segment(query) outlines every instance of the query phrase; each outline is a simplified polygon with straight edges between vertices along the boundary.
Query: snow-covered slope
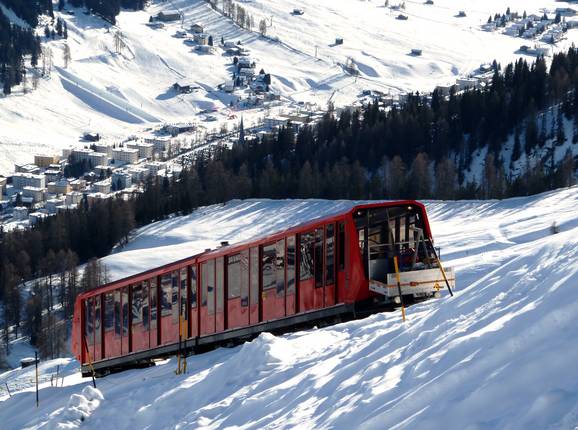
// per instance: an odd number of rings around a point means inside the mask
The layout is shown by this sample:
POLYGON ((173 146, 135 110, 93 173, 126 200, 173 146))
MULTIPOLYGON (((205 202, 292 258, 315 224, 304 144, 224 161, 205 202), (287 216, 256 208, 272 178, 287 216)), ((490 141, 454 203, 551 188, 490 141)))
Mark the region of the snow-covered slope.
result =
MULTIPOLYGON (((153 1, 146 11, 122 11, 114 27, 95 17, 85 15, 81 9, 73 9, 74 15, 56 12, 68 25, 68 42, 72 59, 68 67, 64 69, 64 39, 46 42, 52 53, 53 68, 50 77, 41 79, 37 90, 25 94, 17 87, 12 96, 0 99, 0 173, 11 172, 14 162, 30 162, 34 153, 52 153, 77 142, 82 131, 97 131, 110 138, 126 136, 161 121, 192 121, 200 110, 217 108, 220 122, 227 122, 230 101, 235 97, 215 90, 216 86, 231 78, 231 60, 219 48, 214 55, 198 54, 180 38, 174 37, 176 31, 199 22, 215 40, 239 41, 250 50, 259 70, 263 68, 273 76, 272 88, 287 102, 315 102, 324 108, 329 100, 339 105, 351 103, 365 88, 394 93, 402 91, 429 91, 439 84, 455 83, 456 77, 467 75, 481 64, 497 59, 504 64, 520 56, 516 51, 526 41, 497 33, 483 32, 479 26, 491 15, 505 12, 506 4, 497 0, 482 1, 464 0, 457 4, 451 0, 436 0, 434 5, 426 5, 419 1, 405 1, 407 21, 396 20, 398 12, 384 7, 384 0, 359 1, 254 0, 240 2, 253 16, 257 27, 260 20, 266 18, 268 23, 268 39, 241 29, 215 11, 203 0, 153 1), (165 28, 153 29, 146 25, 150 16, 163 10, 178 8, 184 15, 184 22, 167 23, 165 28), (192 94, 178 95, 170 88, 173 83, 185 79, 197 83, 201 90, 192 94), (361 73, 357 78, 347 74, 340 65, 352 58, 361 73), (124 48, 116 53, 115 34, 121 31, 124 48), (411 48, 421 48, 424 54, 419 57, 409 55, 411 48), (290 13, 296 6, 305 9, 304 15, 298 16, 290 13), (344 45, 334 46, 336 36, 344 38, 344 45), (457 9, 466 11, 467 17, 456 18, 457 9)), ((513 11, 537 13, 566 5, 552 0, 512 0, 508 5, 513 11)), ((563 49, 578 41, 578 30, 572 30, 554 49, 563 49)), ((263 115, 262 111, 244 112, 246 119, 263 115)))
MULTIPOLYGON (((66 365, 64 387, 52 388, 46 382, 40 393, 40 409, 34 409, 34 394, 29 388, 0 403, 3 429, 37 428, 194 429, 200 428, 405 429, 575 429, 578 424, 578 323, 578 187, 530 197, 498 201, 428 202, 433 231, 445 262, 457 267, 458 285, 455 296, 411 306, 406 323, 402 323, 399 313, 383 313, 358 321, 276 337, 264 334, 252 342, 232 349, 221 349, 188 359, 188 374, 175 376, 176 361, 171 359, 154 368, 124 372, 98 380, 98 392, 89 388, 90 380, 80 378, 72 362, 66 365), (550 227, 555 220, 560 227, 560 234, 550 235, 550 227)), ((296 221, 322 208, 328 210, 349 203, 248 201, 206 208, 189 217, 171 219, 140 230, 130 245, 131 259, 143 258, 143 267, 152 262, 148 256, 165 252, 174 256, 223 236, 233 241, 257 234, 257 221, 265 219, 278 227, 296 221), (158 238, 155 250, 143 252, 152 246, 151 238, 158 238)), ((0 382, 11 382, 18 370, 8 376, 0 374, 0 382)))

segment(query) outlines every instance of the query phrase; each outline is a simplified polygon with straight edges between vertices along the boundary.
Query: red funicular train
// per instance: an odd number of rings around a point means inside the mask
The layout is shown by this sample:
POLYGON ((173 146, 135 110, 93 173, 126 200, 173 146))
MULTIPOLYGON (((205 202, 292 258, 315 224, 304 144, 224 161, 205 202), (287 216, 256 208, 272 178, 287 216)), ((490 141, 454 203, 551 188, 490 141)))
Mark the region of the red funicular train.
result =
POLYGON ((231 246, 224 242, 221 247, 139 274, 116 281, 80 295, 75 303, 72 348, 82 367, 83 374, 88 374, 92 366, 98 374, 146 362, 181 351, 193 352, 250 338, 264 331, 282 332, 292 328, 325 321, 332 322, 358 317, 400 303, 400 290, 403 298, 425 298, 437 295, 441 287, 453 286, 455 282, 453 270, 446 268, 444 273, 436 254, 424 205, 415 201, 399 201, 363 205, 256 240, 231 246))

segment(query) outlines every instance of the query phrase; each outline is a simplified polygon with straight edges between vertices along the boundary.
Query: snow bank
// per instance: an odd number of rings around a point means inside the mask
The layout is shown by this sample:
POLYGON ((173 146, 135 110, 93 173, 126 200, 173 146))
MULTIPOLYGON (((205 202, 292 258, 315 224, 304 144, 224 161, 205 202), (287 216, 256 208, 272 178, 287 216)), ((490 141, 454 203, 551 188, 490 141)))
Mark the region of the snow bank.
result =
MULTIPOLYGON (((447 296, 409 307, 407 323, 403 323, 398 312, 377 314, 362 320, 275 337, 266 332, 251 342, 232 349, 221 349, 188 358, 188 374, 175 376, 176 360, 170 359, 153 368, 123 372, 96 381, 103 398, 85 390, 91 381, 68 369, 65 387, 41 389, 41 406, 34 414, 19 412, 34 405, 33 393, 25 392, 0 402, 0 414, 7 429, 75 424, 84 416, 83 428, 147 429, 223 429, 355 429, 574 429, 578 424, 578 326, 575 319, 578 314, 578 186, 537 196, 497 201, 427 202, 433 230, 445 262, 456 266, 459 286, 453 298, 447 296), (560 234, 550 235, 549 227, 554 219, 561 226, 560 234)), ((156 233, 163 240, 157 248, 171 250, 172 242, 189 249, 216 230, 241 236, 242 226, 259 227, 256 221, 265 215, 272 224, 297 222, 300 216, 287 217, 292 210, 304 217, 309 208, 330 210, 353 202, 291 201, 240 201, 205 208, 190 216, 168 220, 140 230, 130 245, 133 259, 137 250, 152 262, 144 251, 156 233)))

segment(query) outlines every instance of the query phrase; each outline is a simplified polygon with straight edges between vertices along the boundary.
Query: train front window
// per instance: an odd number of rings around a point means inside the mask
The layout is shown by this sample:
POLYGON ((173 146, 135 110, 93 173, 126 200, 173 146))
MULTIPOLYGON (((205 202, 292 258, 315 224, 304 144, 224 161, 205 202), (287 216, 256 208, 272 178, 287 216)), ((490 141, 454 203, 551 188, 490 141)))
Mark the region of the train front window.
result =
POLYGON ((422 213, 420 209, 410 205, 363 209, 358 210, 353 214, 358 236, 359 247, 363 262, 366 275, 369 279, 380 280, 386 280, 387 274, 395 272, 394 257, 398 257, 399 269, 403 271, 418 270, 432 266, 433 258, 432 245, 424 230, 422 213))

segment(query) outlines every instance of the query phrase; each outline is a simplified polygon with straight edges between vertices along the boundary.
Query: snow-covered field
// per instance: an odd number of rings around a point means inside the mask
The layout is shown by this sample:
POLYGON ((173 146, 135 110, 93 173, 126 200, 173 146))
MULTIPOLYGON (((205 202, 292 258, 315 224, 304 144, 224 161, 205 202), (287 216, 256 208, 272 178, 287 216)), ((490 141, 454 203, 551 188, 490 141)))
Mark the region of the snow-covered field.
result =
MULTIPOLYGON (((303 0, 256 0, 239 2, 253 15, 257 27, 260 20, 266 18, 269 24, 267 39, 241 29, 212 9, 202 0, 174 0, 170 2, 154 1, 146 11, 122 11, 115 28, 75 8, 75 15, 59 14, 68 24, 68 42, 73 60, 64 71, 63 40, 50 41, 54 66, 50 78, 41 79, 38 89, 27 94, 16 88, 12 96, 0 99, 0 173, 11 172, 14 163, 31 162, 33 153, 52 153, 77 142, 83 131, 97 131, 110 138, 119 138, 142 130, 159 121, 195 121, 200 110, 217 108, 220 123, 227 123, 232 96, 215 90, 216 86, 231 78, 230 57, 223 56, 220 49, 213 55, 200 55, 173 34, 182 27, 180 22, 170 23, 160 30, 145 26, 150 16, 162 10, 177 8, 183 12, 185 29, 193 23, 202 23, 215 40, 241 41, 250 50, 259 71, 262 67, 273 76, 272 87, 286 103, 313 102, 324 108, 329 100, 338 105, 350 104, 365 88, 394 93, 402 91, 429 91, 439 84, 449 84, 473 71, 481 64, 497 60, 505 64, 520 56, 516 51, 526 41, 497 33, 484 32, 479 27, 491 15, 504 12, 508 5, 514 11, 540 14, 544 8, 550 11, 567 3, 550 0, 513 0, 506 4, 497 0, 477 1, 436 0, 434 5, 426 5, 421 1, 406 1, 406 11, 385 9, 383 0, 320 0, 315 2, 303 0), (202 90, 190 95, 177 95, 169 86, 184 79, 196 82, 202 90), (349 76, 341 66, 349 57, 353 58, 360 72, 360 77, 349 76), (125 47, 118 54, 115 50, 114 34, 121 32, 125 47), (420 58, 409 55, 411 48, 423 49, 423 54, 420 58), (295 8, 304 8, 305 14, 300 16, 289 13, 295 8), (407 22, 395 19, 401 11, 408 16, 407 22), (344 39, 344 45, 334 46, 336 36, 344 39), (456 18, 459 9, 465 11, 466 17, 456 18)), ((563 49, 578 41, 578 30, 572 30, 554 49, 563 49)), ((263 115, 262 110, 245 113, 247 118, 263 115)))
MULTIPOLYGON (((303 429, 575 429, 578 425, 578 212, 578 186, 531 197, 497 201, 427 202, 433 232, 445 262, 456 267, 459 287, 455 295, 409 307, 407 323, 402 323, 398 312, 378 314, 363 320, 276 337, 266 333, 250 343, 189 358, 187 375, 176 375, 174 358, 150 369, 129 371, 97 380, 98 391, 91 389, 89 379, 81 379, 73 361, 59 361, 65 375, 63 388, 44 383, 40 395, 40 407, 35 409, 35 397, 30 388, 0 399, 2 429, 78 428, 97 429, 196 429, 200 428, 303 429), (555 220, 561 232, 553 236, 549 229, 555 220)), ((235 242, 353 203, 312 201, 236 201, 223 205, 205 208, 190 216, 166 220, 140 230, 127 247, 106 260, 115 277, 216 244, 221 237, 235 242), (128 272, 121 266, 132 261, 128 272)), ((33 371, 15 371, 0 376, 0 383, 31 378, 33 371)), ((42 374, 53 373, 57 363, 48 361, 42 374)))

